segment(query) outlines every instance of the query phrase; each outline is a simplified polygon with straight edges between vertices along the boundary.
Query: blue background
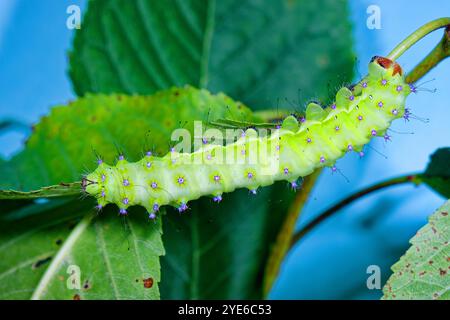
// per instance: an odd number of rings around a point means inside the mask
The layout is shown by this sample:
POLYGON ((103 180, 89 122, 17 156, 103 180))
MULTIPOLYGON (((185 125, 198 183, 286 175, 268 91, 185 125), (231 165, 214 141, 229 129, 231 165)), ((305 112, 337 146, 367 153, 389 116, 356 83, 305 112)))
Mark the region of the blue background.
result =
MULTIPOLYGON (((291 251, 282 267, 281 273, 271 295, 273 299, 320 298, 345 299, 349 298, 364 299, 380 298, 381 290, 369 290, 366 286, 368 265, 377 265, 381 268, 382 284, 390 276, 390 267, 408 247, 408 241, 420 227, 426 223, 426 217, 443 203, 443 199, 424 186, 416 187, 405 185, 379 192, 356 202, 322 224, 307 236, 291 251)), ((67 74, 67 52, 70 47, 73 33, 65 27, 67 17, 66 10, 68 5, 77 4, 84 8, 85 0, 0 0, 0 119, 11 118, 29 124, 37 122, 53 105, 65 103, 74 97, 67 74)), ((379 139, 371 144, 373 149, 367 149, 365 158, 361 159, 355 154, 349 155, 337 164, 342 174, 332 174, 328 171, 322 174, 298 223, 299 228, 338 200, 370 184, 394 176, 422 170, 427 164, 429 155, 438 148, 448 145, 450 134, 449 118, 450 83, 450 59, 441 64, 426 76, 424 80, 436 79, 422 87, 438 90, 434 93, 423 91, 408 98, 408 106, 417 117, 428 118, 428 122, 413 120, 407 123, 400 121, 394 124, 394 129, 401 133, 391 132, 393 143, 385 143, 379 139), (385 154, 386 159, 375 151, 385 154)), ((365 1, 351 1, 352 19, 354 26, 355 49, 359 58, 358 70, 361 75, 367 72, 367 62, 374 55, 385 55, 398 43, 422 24, 437 18, 450 15, 450 2, 446 0, 423 1, 399 0, 365 1), (381 8, 381 30, 369 30, 366 26, 366 8, 373 3, 381 8)), ((436 32, 423 40, 399 60, 404 69, 409 70, 440 40, 442 32, 436 32)), ((19 130, 0 134, 0 156, 9 157, 20 150, 27 133, 19 130)))

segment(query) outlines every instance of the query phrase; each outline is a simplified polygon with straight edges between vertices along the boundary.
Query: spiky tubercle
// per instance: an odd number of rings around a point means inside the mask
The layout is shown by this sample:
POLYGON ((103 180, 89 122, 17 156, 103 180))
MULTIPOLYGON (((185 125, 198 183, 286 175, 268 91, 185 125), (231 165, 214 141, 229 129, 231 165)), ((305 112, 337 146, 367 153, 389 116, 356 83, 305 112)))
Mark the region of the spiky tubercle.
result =
POLYGON ((248 129, 238 141, 227 145, 204 144, 200 149, 192 153, 169 152, 165 157, 157 157, 148 152, 140 161, 130 163, 120 156, 116 166, 111 166, 101 162, 95 171, 85 177, 83 185, 88 194, 97 197, 100 209, 109 203, 116 203, 122 215, 127 213, 127 208, 133 205, 140 205, 148 209, 150 218, 156 218, 155 214, 162 206, 171 205, 177 208, 181 212, 187 210, 189 201, 208 195, 216 202, 221 202, 223 193, 230 192, 238 188, 248 188, 252 194, 260 187, 270 185, 279 180, 287 180, 295 188, 300 177, 307 176, 320 167, 328 166, 334 169, 335 161, 350 151, 362 152, 362 148, 374 136, 386 137, 386 131, 394 119, 401 118, 405 113, 405 100, 411 90, 405 81, 399 65, 385 58, 375 57, 369 65, 369 75, 351 89, 344 87, 339 90, 334 103, 325 109, 313 102, 307 106, 305 119, 300 123, 292 116, 287 117, 283 122, 270 136, 259 137, 254 129, 248 129))

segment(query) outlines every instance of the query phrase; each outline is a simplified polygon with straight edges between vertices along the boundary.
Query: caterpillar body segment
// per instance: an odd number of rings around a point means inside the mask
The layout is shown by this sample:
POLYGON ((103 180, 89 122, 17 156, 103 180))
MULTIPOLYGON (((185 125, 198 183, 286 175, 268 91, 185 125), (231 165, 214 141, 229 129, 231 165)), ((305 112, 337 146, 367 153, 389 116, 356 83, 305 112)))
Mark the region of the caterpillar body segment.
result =
POLYGON ((351 89, 345 87, 339 90, 334 103, 324 109, 316 103, 311 103, 307 106, 305 118, 288 117, 268 136, 260 137, 254 129, 249 129, 235 142, 226 145, 206 144, 192 153, 179 153, 173 150, 163 157, 157 157, 149 152, 139 161, 130 164, 121 156, 114 167, 101 162, 95 171, 85 177, 82 183, 85 191, 98 199, 99 209, 109 203, 115 203, 119 208, 121 214, 126 214, 128 206, 139 205, 145 207, 152 218, 156 218, 156 213, 162 206, 169 205, 176 207, 181 212, 188 208, 188 202, 208 195, 216 202, 221 202, 223 194, 239 188, 247 188, 252 193, 256 193, 258 188, 270 185, 279 180, 287 180, 295 189, 299 178, 309 175, 316 169, 326 166, 333 167, 337 159, 341 158, 345 153, 355 151, 360 152, 363 146, 376 136, 386 137, 386 132, 392 121, 405 115, 405 101, 412 88, 405 82, 400 66, 391 60, 376 56, 369 64, 369 74, 351 89))

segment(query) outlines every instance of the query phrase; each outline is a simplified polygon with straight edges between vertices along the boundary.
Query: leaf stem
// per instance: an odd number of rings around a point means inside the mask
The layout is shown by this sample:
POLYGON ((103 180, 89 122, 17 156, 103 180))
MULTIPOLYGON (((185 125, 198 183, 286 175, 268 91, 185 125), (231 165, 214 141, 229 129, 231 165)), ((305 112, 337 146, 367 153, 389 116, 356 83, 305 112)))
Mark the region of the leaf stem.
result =
POLYGON ((81 192, 81 182, 75 182, 71 183, 59 183, 61 184, 41 188, 36 190, 29 191, 7 190, 0 190, 0 200, 20 200, 27 199, 46 198, 68 196, 79 195, 81 192))
POLYGON ((268 122, 269 123, 283 120, 286 116, 290 114, 291 113, 287 110, 283 109, 265 109, 263 110, 253 111, 255 117, 262 119, 264 122, 268 122))
POLYGON ((406 76, 406 81, 409 83, 413 83, 421 78, 443 60, 450 56, 450 25, 445 28, 444 34, 441 40, 425 58, 406 76))
POLYGON ((436 30, 450 25, 450 17, 443 17, 445 18, 440 18, 429 22, 419 28, 411 34, 399 44, 391 51, 387 57, 392 60, 396 60, 406 51, 416 43, 424 37, 430 33, 436 30))
POLYGON ((354 201, 359 199, 364 196, 379 190, 393 186, 406 183, 413 183, 417 185, 421 183, 420 174, 411 174, 387 180, 373 185, 347 197, 317 216, 317 217, 310 222, 302 229, 294 234, 291 240, 290 249, 310 231, 319 224, 323 221, 337 212, 341 209, 354 201))
POLYGON ((297 193, 294 201, 290 206, 285 220, 283 223, 282 227, 278 233, 276 240, 270 252, 270 255, 266 264, 263 282, 263 296, 267 297, 279 272, 280 267, 283 260, 290 247, 291 239, 294 231, 295 225, 301 212, 316 181, 320 174, 321 170, 318 170, 311 175, 305 178, 301 189, 297 193))

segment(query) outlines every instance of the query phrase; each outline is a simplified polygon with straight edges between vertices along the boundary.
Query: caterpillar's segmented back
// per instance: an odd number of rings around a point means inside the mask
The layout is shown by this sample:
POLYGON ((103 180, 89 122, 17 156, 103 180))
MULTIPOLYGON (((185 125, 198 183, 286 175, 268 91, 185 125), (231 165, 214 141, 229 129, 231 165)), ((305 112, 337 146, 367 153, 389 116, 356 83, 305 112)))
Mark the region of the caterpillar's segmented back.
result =
POLYGON ((139 161, 130 164, 121 156, 114 167, 100 161, 98 168, 83 179, 83 186, 88 193, 98 199, 99 209, 109 203, 113 203, 120 207, 120 214, 126 214, 128 206, 137 205, 145 207, 152 218, 156 218, 156 213, 162 206, 169 205, 176 207, 180 212, 188 209, 188 202, 203 196, 211 196, 215 202, 221 202, 223 193, 230 192, 238 188, 247 188, 254 194, 259 187, 267 186, 278 180, 286 180, 296 189, 298 179, 312 173, 315 169, 325 166, 334 167, 335 161, 349 151, 361 151, 363 146, 374 136, 388 137, 386 131, 393 120, 408 115, 405 109, 405 99, 412 90, 405 81, 400 66, 391 60, 376 56, 369 64, 369 75, 351 89, 345 87, 339 90, 334 103, 325 109, 314 103, 309 104, 306 110, 306 117, 300 119, 300 123, 292 116, 286 118, 281 126, 265 137, 259 137, 254 129, 248 129, 238 141, 227 145, 205 144, 195 152, 187 153, 169 152, 165 157, 156 157, 149 152, 139 161))

